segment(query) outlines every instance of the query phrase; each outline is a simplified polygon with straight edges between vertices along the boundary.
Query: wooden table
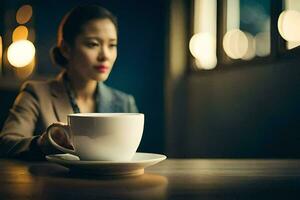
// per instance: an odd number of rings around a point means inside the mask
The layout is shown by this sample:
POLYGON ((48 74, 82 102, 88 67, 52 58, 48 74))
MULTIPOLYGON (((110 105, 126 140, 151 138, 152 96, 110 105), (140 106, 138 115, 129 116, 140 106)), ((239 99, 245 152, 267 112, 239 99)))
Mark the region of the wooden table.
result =
POLYGON ((197 199, 201 200, 206 199, 254 199, 300 199, 300 160, 263 160, 235 159, 168 159, 156 165, 148 168, 147 168, 144 175, 136 177, 126 178, 103 178, 92 176, 87 176, 69 173, 68 169, 53 163, 45 162, 27 162, 12 160, 0 160, 0 200, 37 199, 55 199, 74 200, 79 199, 83 200, 94 199, 149 199, 153 200, 158 199, 181 199, 188 200, 197 199))

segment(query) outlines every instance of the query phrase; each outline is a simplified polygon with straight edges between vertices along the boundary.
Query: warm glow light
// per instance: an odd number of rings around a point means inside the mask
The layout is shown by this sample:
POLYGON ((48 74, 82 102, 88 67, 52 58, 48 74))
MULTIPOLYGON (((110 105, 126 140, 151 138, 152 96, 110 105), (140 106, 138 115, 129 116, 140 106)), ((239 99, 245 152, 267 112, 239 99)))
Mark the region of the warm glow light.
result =
POLYGON ((297 42, 292 41, 289 41, 287 44, 287 48, 290 49, 292 49, 299 46, 300 45, 300 41, 295 41, 297 42))
POLYGON ((206 69, 212 69, 216 66, 217 62, 216 53, 216 42, 214 37, 208 33, 199 33, 194 35, 191 39, 189 44, 189 48, 191 53, 197 60, 197 65, 199 68, 206 69))
POLYGON ((16 21, 20 24, 24 24, 26 23, 31 19, 32 15, 32 6, 28 5, 23 5, 23 6, 19 8, 16 14, 16 21))
POLYGON ((278 29, 281 36, 286 40, 295 42, 300 41, 300 12, 293 10, 284 10, 280 15, 278 21, 278 29))
POLYGON ((246 54, 241 58, 244 60, 250 60, 255 57, 255 52, 256 46, 254 38, 250 33, 244 32, 246 37, 247 37, 248 48, 247 49, 246 54))
POLYGON ((246 55, 248 48, 248 41, 247 37, 245 33, 238 29, 234 29, 229 31, 224 35, 223 42, 223 47, 225 52, 230 58, 235 59, 239 59, 246 55))
POLYGON ((216 31, 217 25, 216 27, 217 19, 217 0, 194 0, 194 33, 209 33, 215 35, 216 35, 216 31))
POLYGON ((217 6, 217 0, 194 0, 194 34, 189 43, 189 48, 191 53, 195 58, 195 64, 198 69, 211 69, 215 68, 217 64, 216 49, 216 40, 217 6))
POLYGON ((270 33, 266 32, 261 32, 257 34, 256 33, 255 39, 256 49, 256 55, 261 57, 268 56, 270 53, 270 33))
POLYGON ((226 30, 229 31, 235 29, 239 29, 240 27, 240 0, 229 0, 225 2, 227 3, 227 9, 226 13, 227 17, 227 26, 226 30))
POLYGON ((35 68, 35 58, 33 58, 31 62, 27 65, 23 67, 15 68, 15 72, 16 76, 20 79, 25 79, 29 77, 33 72, 35 68))
POLYGON ((28 37, 28 30, 26 26, 20 25, 22 26, 18 26, 13 32, 12 39, 13 42, 20 40, 26 40, 28 37))
POLYGON ((20 40, 15 42, 14 42, 8 47, 7 56, 9 62, 12 66, 17 67, 23 67, 29 64, 33 59, 35 55, 35 48, 33 44, 30 41, 26 40, 20 40))
MULTIPOLYGON (((288 10, 292 10, 300 12, 300 1, 298 0, 286 0, 284 1, 285 5, 285 9, 288 10)), ((286 45, 287 49, 292 49, 299 46, 300 45, 300 41, 287 41, 286 45)))

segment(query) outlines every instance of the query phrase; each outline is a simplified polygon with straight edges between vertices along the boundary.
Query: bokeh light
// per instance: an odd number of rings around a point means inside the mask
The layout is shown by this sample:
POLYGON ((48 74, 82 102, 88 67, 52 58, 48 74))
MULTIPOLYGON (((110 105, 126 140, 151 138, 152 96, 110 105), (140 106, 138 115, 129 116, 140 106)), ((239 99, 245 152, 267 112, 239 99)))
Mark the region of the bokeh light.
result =
POLYGON ((257 34, 256 35, 254 39, 255 39, 256 48, 255 50, 255 54, 260 57, 268 56, 269 55, 271 50, 270 47, 271 44, 270 39, 270 33, 268 32, 261 32, 257 34))
POLYGON ((192 55, 196 58, 196 62, 197 66, 198 67, 202 69, 212 69, 216 66, 217 62, 216 51, 216 41, 214 37, 211 34, 207 33, 198 33, 193 36, 190 40, 189 44, 189 48, 192 55))
POLYGON ((14 71, 16 75, 19 79, 25 79, 29 77, 34 72, 35 66, 35 57, 34 57, 31 62, 27 65, 23 67, 14 68, 14 71))
POLYGON ((287 47, 288 49, 292 49, 299 46, 300 45, 300 41, 291 41, 287 42, 287 47))
POLYGON ((293 10, 284 10, 280 15, 278 21, 278 29, 281 36, 286 40, 295 42, 300 41, 300 12, 293 10))
POLYGON ((248 42, 246 43, 248 43, 248 47, 246 52, 245 55, 243 55, 242 59, 245 60, 250 60, 255 57, 255 54, 256 50, 255 52, 256 46, 254 37, 249 33, 245 32, 244 32, 248 42))
POLYGON ((12 39, 13 42, 15 42, 19 40, 26 40, 28 37, 28 30, 26 26, 20 25, 22 26, 19 26, 16 28, 15 29, 13 32, 12 39))
POLYGON ((26 23, 31 19, 32 15, 32 6, 28 5, 23 5, 23 6, 19 8, 16 14, 16 21, 20 24, 24 24, 26 23))
POLYGON ((24 67, 30 63, 33 59, 35 55, 35 48, 31 41, 25 40, 20 40, 15 42, 14 42, 8 47, 7 56, 9 62, 12 66, 17 67, 24 67))
POLYGON ((227 55, 228 56, 233 59, 239 59, 246 55, 248 48, 248 41, 247 37, 245 33, 238 29, 234 29, 229 31, 224 35, 223 40, 223 46, 224 50, 227 55))

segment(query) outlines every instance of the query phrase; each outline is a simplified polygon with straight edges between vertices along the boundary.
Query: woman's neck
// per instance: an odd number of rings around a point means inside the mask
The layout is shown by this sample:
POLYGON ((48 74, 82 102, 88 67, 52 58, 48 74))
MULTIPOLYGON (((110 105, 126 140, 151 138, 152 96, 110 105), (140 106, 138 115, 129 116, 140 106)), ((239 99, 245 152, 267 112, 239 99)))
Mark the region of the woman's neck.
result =
POLYGON ((94 98, 94 94, 96 89, 97 83, 97 81, 93 80, 86 80, 84 79, 80 76, 76 76, 76 74, 67 72, 68 77, 71 85, 74 90, 76 97, 76 99, 87 100, 93 98, 94 98))

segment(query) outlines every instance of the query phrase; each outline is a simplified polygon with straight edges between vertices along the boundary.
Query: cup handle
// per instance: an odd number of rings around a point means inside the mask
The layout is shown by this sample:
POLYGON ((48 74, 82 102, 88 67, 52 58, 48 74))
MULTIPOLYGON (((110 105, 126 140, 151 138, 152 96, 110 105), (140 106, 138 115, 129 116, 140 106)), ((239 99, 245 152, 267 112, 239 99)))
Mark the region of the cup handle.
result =
POLYGON ((70 139, 70 127, 67 125, 60 124, 56 123, 55 123, 51 125, 47 128, 47 130, 46 131, 48 140, 49 140, 52 145, 59 150, 65 153, 75 154, 75 150, 69 149, 62 146, 56 143, 52 137, 52 132, 53 128, 57 128, 62 130, 64 132, 68 139, 70 139))

